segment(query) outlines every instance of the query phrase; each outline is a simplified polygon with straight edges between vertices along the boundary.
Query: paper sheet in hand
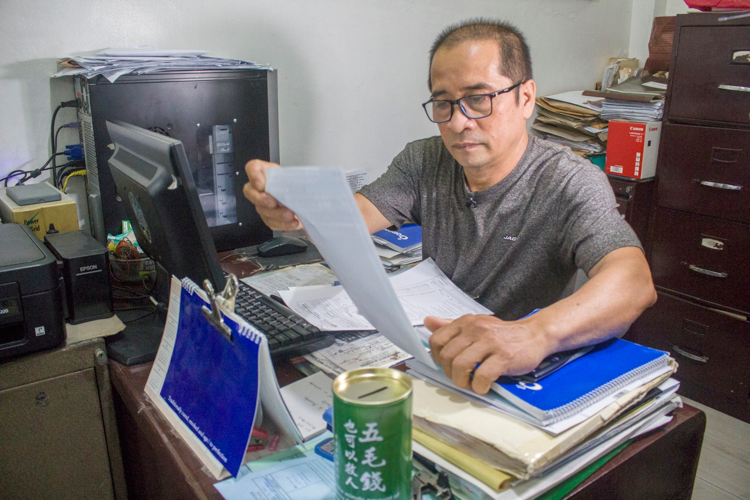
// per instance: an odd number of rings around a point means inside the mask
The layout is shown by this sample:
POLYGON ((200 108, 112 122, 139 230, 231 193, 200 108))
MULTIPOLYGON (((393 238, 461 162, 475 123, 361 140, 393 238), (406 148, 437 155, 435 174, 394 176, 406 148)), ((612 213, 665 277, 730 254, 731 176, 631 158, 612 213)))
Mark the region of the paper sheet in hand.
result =
POLYGON ((431 357, 419 339, 391 285, 387 278, 363 219, 342 170, 331 168, 307 167, 286 167, 266 170, 266 191, 296 213, 311 238, 344 287, 362 315, 370 321, 381 334, 425 364, 435 367, 431 357))

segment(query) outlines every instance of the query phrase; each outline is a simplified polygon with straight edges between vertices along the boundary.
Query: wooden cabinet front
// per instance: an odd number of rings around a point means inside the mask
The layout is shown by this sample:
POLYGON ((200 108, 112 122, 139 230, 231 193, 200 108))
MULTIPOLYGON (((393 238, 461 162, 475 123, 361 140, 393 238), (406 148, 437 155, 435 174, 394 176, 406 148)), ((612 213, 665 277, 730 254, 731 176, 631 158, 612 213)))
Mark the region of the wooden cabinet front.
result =
POLYGON ((657 303, 643 314, 625 338, 632 341, 670 352, 679 364, 676 378, 687 381, 744 404, 748 402, 750 383, 750 323, 710 308, 704 307, 682 299, 659 290, 657 303))
POLYGON ((662 153, 660 157, 659 173, 658 202, 660 206, 736 221, 750 223, 750 145, 750 131, 746 130, 671 124, 666 124, 662 133, 662 153))
POLYGON ((750 29, 746 26, 718 26, 684 26, 679 31, 679 43, 673 72, 670 111, 669 120, 696 120, 750 126, 750 60, 747 55, 750 51, 750 29))
POLYGON ((655 213, 650 259, 653 278, 656 285, 723 307, 746 313, 750 312, 750 268, 747 264, 750 241, 750 226, 728 222, 721 220, 658 207, 655 213))

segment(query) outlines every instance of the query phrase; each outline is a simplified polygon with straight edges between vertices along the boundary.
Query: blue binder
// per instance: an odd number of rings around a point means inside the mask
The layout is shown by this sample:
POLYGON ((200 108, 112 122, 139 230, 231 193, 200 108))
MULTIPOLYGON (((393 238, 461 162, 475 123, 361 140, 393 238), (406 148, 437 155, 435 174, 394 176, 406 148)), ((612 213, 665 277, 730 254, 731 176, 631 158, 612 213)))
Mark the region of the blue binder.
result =
POLYGON ((187 278, 182 281, 179 322, 172 358, 160 395, 183 421, 234 477, 239 472, 251 434, 259 401, 258 359, 261 334, 245 324, 241 325, 222 314, 223 320, 231 332, 232 341, 226 338, 205 318, 201 308, 210 305, 196 293, 197 286, 187 278))
POLYGON ((524 411, 541 421, 553 423, 568 417, 606 397, 635 381, 668 366, 669 362, 668 353, 632 343, 621 339, 614 339, 597 345, 588 353, 573 361, 536 383, 523 382, 506 377, 502 377, 492 384, 492 390, 504 397, 524 411))

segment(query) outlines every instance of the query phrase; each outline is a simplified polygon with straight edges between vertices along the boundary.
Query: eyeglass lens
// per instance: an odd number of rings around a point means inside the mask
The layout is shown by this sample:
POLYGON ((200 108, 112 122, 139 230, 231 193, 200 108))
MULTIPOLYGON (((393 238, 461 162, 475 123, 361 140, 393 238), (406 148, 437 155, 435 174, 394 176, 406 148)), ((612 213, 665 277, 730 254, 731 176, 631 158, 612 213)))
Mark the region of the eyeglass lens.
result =
MULTIPOLYGON (((486 95, 479 95, 475 96, 467 96, 458 100, 468 118, 481 118, 490 114, 492 109, 492 100, 490 96, 486 95)), ((444 100, 437 100, 430 102, 426 108, 431 120, 439 122, 444 121, 448 121, 451 117, 453 105, 450 101, 444 100)))

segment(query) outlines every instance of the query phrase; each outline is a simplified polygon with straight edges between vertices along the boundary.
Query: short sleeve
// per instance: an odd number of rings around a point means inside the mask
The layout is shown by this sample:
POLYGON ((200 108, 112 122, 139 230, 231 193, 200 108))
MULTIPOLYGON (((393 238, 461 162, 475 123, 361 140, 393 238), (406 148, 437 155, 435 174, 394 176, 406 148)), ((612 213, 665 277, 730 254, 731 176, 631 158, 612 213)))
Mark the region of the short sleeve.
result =
POLYGON ((558 213, 561 218, 560 251, 573 258, 576 266, 587 274, 604 256, 617 249, 630 246, 642 248, 641 244, 631 227, 618 212, 614 194, 604 174, 594 167, 580 166, 568 178, 563 189, 558 213))
POLYGON ((358 192, 364 196, 375 205, 385 218, 398 227, 408 221, 421 224, 421 215, 419 189, 421 168, 423 160, 419 143, 411 143, 400 153, 394 159, 384 174, 373 182, 361 188, 358 192))

